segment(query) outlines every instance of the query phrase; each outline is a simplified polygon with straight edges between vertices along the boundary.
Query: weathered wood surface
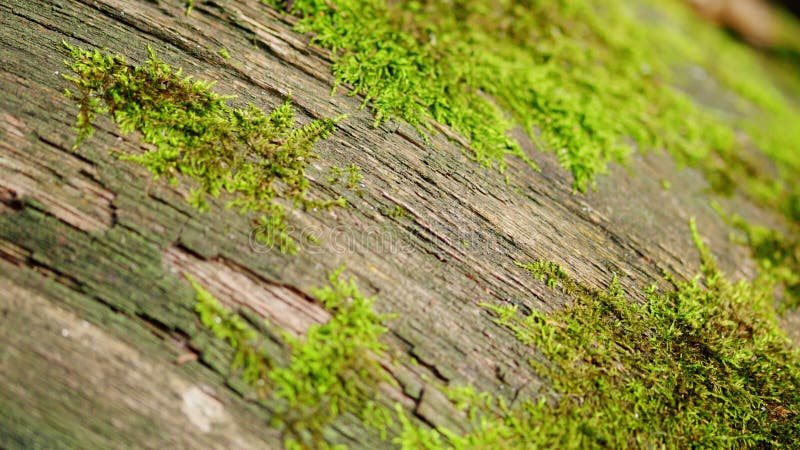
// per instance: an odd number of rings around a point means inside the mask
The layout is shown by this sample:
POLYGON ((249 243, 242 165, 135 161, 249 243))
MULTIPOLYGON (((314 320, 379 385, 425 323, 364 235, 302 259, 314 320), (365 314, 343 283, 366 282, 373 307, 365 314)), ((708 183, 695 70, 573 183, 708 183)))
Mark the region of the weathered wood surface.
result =
MULTIPOLYGON (((425 143, 411 127, 393 122, 374 129, 369 111, 359 109, 360 99, 331 93, 330 58, 291 29, 291 21, 255 1, 197 1, 191 16, 185 16, 182 1, 72 0, 6 0, 0 6, 0 394, 0 448, 280 448, 281 436, 268 426, 270 408, 242 398, 234 380, 226 380, 228 351, 200 326, 193 311, 193 292, 182 275, 189 272, 227 305, 252 310, 278 326, 300 333, 311 324, 326 321, 326 312, 308 298, 311 288, 325 284, 326 274, 345 263, 364 293, 378 295, 377 311, 397 314, 386 337, 399 387, 385 387, 387 401, 399 401, 430 425, 458 423, 459 418, 427 385, 432 382, 463 382, 510 397, 536 392, 541 382, 525 363, 530 354, 477 305, 481 302, 508 302, 545 311, 561 307, 565 300, 525 275, 513 262, 543 258, 561 263, 581 281, 601 288, 617 273, 624 287, 635 295, 667 271, 687 278, 698 270, 698 259, 687 229, 693 215, 725 270, 737 278, 754 274, 745 249, 729 244, 727 228, 708 206, 707 183, 693 170, 678 170, 667 156, 656 153, 635 157, 629 170, 617 167, 599 180, 597 193, 572 195, 568 173, 558 167, 553 156, 527 145, 526 151, 543 169, 540 174, 513 160, 506 175, 477 166, 444 131, 425 143), (190 184, 173 187, 134 164, 120 161, 111 152, 141 152, 137 136, 119 136, 114 125, 101 118, 96 136, 73 150, 75 107, 63 95, 64 41, 85 47, 105 47, 140 64, 149 43, 163 60, 198 78, 217 81, 216 90, 265 108, 278 106, 290 92, 303 122, 347 113, 332 138, 317 145, 321 157, 311 171, 317 193, 346 196, 350 207, 329 212, 293 212, 292 227, 313 231, 321 243, 290 257, 250 243, 251 219, 222 208, 224 199, 215 202, 210 213, 199 214, 183 200, 190 184), (324 181, 327 168, 352 162, 364 169, 360 195, 324 181), (399 204, 407 211, 401 218, 386 214, 399 204), (229 60, 217 55, 222 47, 232 54, 229 60), (669 180, 674 188, 664 191, 660 181, 669 180)), ((352 418, 338 420, 329 437, 358 449, 388 445, 352 426, 352 418)), ((749 217, 770 220, 750 204, 736 199, 723 201, 749 217)))

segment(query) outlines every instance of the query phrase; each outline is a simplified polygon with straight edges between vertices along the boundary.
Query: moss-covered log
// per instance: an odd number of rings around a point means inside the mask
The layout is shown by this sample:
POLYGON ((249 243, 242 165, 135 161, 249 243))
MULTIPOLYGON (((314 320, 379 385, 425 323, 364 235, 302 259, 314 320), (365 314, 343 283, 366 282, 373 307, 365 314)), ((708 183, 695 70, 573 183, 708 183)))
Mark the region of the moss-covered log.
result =
MULTIPOLYGON (((597 191, 573 195, 573 180, 554 154, 540 151, 523 131, 512 131, 524 155, 542 169, 538 173, 522 158, 509 159, 504 173, 475 164, 462 136, 441 125, 427 138, 405 122, 388 121, 375 128, 373 113, 360 107, 363 98, 332 93, 331 54, 292 29, 296 19, 255 0, 195 0, 189 15, 183 1, 69 0, 9 0, 0 5, 0 342, 0 448, 281 448, 290 427, 275 423, 286 405, 259 398, 230 365, 235 350, 204 326, 196 311, 196 292, 186 274, 260 333, 260 349, 284 367, 292 356, 291 339, 336 316, 317 298, 329 275, 344 264, 363 294, 378 297, 373 307, 380 314, 392 314, 380 339, 387 349, 375 357, 392 377, 374 389, 376 402, 392 412, 397 404, 414 424, 466 432, 470 421, 440 392, 443 385, 467 385, 506 399, 533 398, 550 383, 527 363, 533 354, 480 304, 513 305, 521 312, 560 310, 571 298, 534 280, 516 263, 543 260, 558 262, 588 289, 604 290, 614 275, 633 301, 645 302, 649 285, 672 286, 665 274, 689 280, 702 266, 687 226, 692 216, 730 279, 752 279, 758 269, 747 248, 730 242, 730 228, 709 203, 713 199, 747 219, 780 228, 785 220, 744 196, 714 197, 703 171, 676 167, 670 156, 656 151, 632 156, 628 169, 612 165, 610 174, 597 177, 597 191), (105 48, 137 66, 146 63, 150 45, 162 61, 197 79, 216 82, 215 93, 236 96, 228 104, 272 110, 291 98, 301 124, 343 116, 328 139, 319 142, 306 171, 310 192, 321 198, 345 198, 348 207, 317 211, 287 208, 286 222, 302 246, 296 255, 284 254, 256 239, 259 215, 224 208, 235 194, 223 193, 201 214, 186 201, 197 184, 181 175, 177 184, 153 178, 144 167, 118 157, 153 150, 138 133, 124 134, 106 117, 97 117, 95 134, 75 148, 77 107, 63 92, 72 85, 62 77, 69 52, 63 43, 82 48, 105 48), (334 182, 342 166, 362 169, 355 183, 334 182)), ((382 437, 380 427, 365 427, 351 410, 324 427, 323 440, 356 448, 387 448, 401 431, 397 419, 382 437)), ((723 98, 732 95, 716 85, 712 91, 695 79, 696 96, 723 98)), ((787 331, 798 337, 798 319, 790 311, 783 320, 787 331)))

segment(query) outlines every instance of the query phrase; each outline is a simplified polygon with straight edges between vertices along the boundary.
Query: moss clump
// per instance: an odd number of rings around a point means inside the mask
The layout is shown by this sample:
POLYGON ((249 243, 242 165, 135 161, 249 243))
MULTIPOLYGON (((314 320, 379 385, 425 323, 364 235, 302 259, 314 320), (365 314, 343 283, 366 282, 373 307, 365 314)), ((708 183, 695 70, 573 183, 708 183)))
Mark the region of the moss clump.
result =
POLYGON ((359 291, 353 280, 339 279, 343 268, 333 272, 329 278, 330 286, 315 290, 314 294, 333 317, 325 324, 312 326, 304 338, 286 337, 292 351, 292 359, 288 366, 276 369, 270 375, 279 396, 287 400, 290 408, 282 415, 282 420, 292 442, 315 448, 319 444, 324 427, 342 413, 349 413, 383 424, 390 418, 385 414, 375 416, 381 409, 375 407, 375 390, 379 382, 389 380, 388 376, 374 358, 383 354, 385 347, 377 340, 387 330, 380 323, 390 317, 376 314, 371 307, 374 299, 364 297, 359 291))
MULTIPOLYGON (((334 51, 336 56, 333 70, 339 82, 353 87, 353 94, 362 94, 372 105, 378 122, 397 116, 422 129, 432 120, 447 124, 470 139, 475 158, 481 163, 505 166, 504 156, 509 154, 525 158, 517 142, 506 135, 513 126, 521 125, 535 141, 543 141, 543 149, 556 151, 562 164, 573 173, 575 189, 584 190, 610 161, 624 161, 631 148, 625 141, 630 138, 643 147, 663 145, 687 154, 698 146, 706 150, 731 137, 721 129, 711 133, 701 125, 709 122, 683 98, 663 84, 656 70, 663 66, 647 60, 635 42, 642 30, 634 26, 616 1, 596 2, 585 0, 549 3, 508 1, 460 0, 454 3, 424 1, 339 0, 333 1, 299 0, 292 3, 291 11, 302 18, 298 29, 313 33, 315 42, 334 51)), ((281 7, 281 0, 267 2, 281 7)))
POLYGON ((202 210, 207 210, 206 196, 216 197, 223 191, 233 194, 234 198, 226 206, 237 208, 243 213, 251 211, 262 213, 256 237, 264 244, 277 246, 284 252, 294 252, 297 246, 287 231, 284 206, 277 200, 282 199, 306 208, 343 205, 344 200, 325 201, 308 198, 309 181, 305 176, 305 169, 309 161, 317 156, 312 149, 315 143, 331 134, 338 119, 319 120, 297 129, 294 124, 294 113, 289 101, 268 114, 252 105, 244 108, 231 108, 225 104, 226 98, 211 91, 213 84, 185 77, 157 58, 153 50, 149 48, 150 58, 144 66, 130 67, 122 56, 81 49, 66 44, 71 60, 66 63, 75 75, 64 77, 75 85, 75 92, 67 90, 65 94, 80 106, 77 118, 77 145, 93 135, 93 122, 97 114, 107 114, 123 133, 140 132, 143 141, 156 147, 138 155, 127 155, 122 158, 142 164, 157 177, 166 176, 175 181, 178 174, 189 177, 200 185, 192 191, 189 201, 202 210))
MULTIPOLYGON (((484 164, 504 168, 506 154, 526 159, 518 143, 507 135, 510 128, 521 126, 542 150, 555 152, 561 164, 573 174, 575 190, 586 190, 611 162, 625 163, 633 149, 666 148, 681 163, 700 166, 718 192, 728 193, 738 188, 757 200, 792 217, 800 217, 800 191, 791 175, 800 169, 797 130, 785 125, 800 120, 798 108, 787 101, 771 80, 776 78, 762 68, 764 61, 755 52, 687 13, 685 6, 669 0, 643 3, 614 0, 579 0, 544 2, 525 0, 457 0, 450 2, 435 0, 263 0, 300 17, 298 30, 313 34, 312 41, 334 52, 333 72, 339 84, 348 85, 373 108, 377 123, 393 118, 400 118, 421 129, 429 129, 431 121, 446 124, 469 139, 473 157, 484 164), (700 106, 682 91, 685 87, 670 65, 699 65, 743 98, 728 111, 700 106), (762 154, 779 167, 779 178, 754 161, 734 130, 745 130, 762 154)), ((800 82, 789 81, 796 89, 800 93, 800 82)))
POLYGON ((798 225, 794 224, 788 226, 792 233, 787 235, 772 229, 750 223, 737 214, 726 215, 719 205, 714 204, 715 208, 731 226, 741 233, 732 235, 735 242, 749 246, 763 276, 771 279, 774 283, 782 288, 782 301, 779 302, 778 307, 781 312, 800 306, 800 243, 798 239, 798 225))
POLYGON ((244 380, 254 386, 273 405, 286 405, 276 412, 275 425, 283 430, 286 448, 327 448, 328 444, 321 436, 326 427, 342 414, 354 414, 384 433, 391 420, 390 412, 377 403, 377 384, 390 379, 376 359, 386 350, 378 339, 387 329, 381 323, 390 317, 377 314, 371 309, 374 298, 364 298, 352 279, 346 280, 340 278, 343 268, 331 273, 329 286, 314 290, 314 295, 333 316, 327 323, 312 326, 304 337, 298 338, 286 333, 284 338, 290 349, 290 361, 286 366, 272 367, 271 358, 254 345, 258 335, 240 317, 224 308, 206 291, 190 278, 196 291, 197 311, 203 324, 218 337, 227 341, 235 350, 233 368, 241 368, 244 380))
POLYGON ((686 282, 674 281, 676 290, 662 293, 653 288, 646 290, 647 303, 639 305, 626 297, 615 277, 607 291, 592 289, 572 279, 560 265, 543 261, 519 265, 550 286, 563 292, 575 301, 567 308, 549 315, 536 312, 523 318, 514 307, 486 306, 497 315, 496 321, 513 332, 521 342, 542 352, 530 361, 551 386, 539 399, 515 399, 513 403, 468 389, 451 390, 451 399, 468 411, 478 430, 466 435, 420 429, 403 420, 404 432, 397 440, 405 448, 670 448, 701 447, 714 448, 793 447, 800 437, 800 355, 792 349, 777 325, 771 303, 771 286, 763 281, 731 283, 719 272, 707 247, 702 242, 692 226, 703 263, 703 276, 686 282))
POLYGON ((360 182, 364 178, 360 167, 356 166, 354 163, 345 168, 342 168, 336 165, 331 166, 328 181, 333 184, 342 182, 349 190, 356 190, 359 186, 360 182))
POLYGON ((759 264, 763 272, 773 277, 775 282, 782 285, 784 289, 784 300, 778 307, 783 310, 800 306, 800 244, 797 240, 797 234, 793 237, 788 237, 781 233, 765 227, 750 224, 736 216, 733 218, 737 219, 734 225, 745 234, 744 243, 750 246, 753 251, 753 255, 759 264))
MULTIPOLYGON (((796 67, 787 66, 775 55, 764 55, 735 40, 719 28, 703 22, 680 1, 577 0, 545 2, 526 0, 295 0, 263 0, 299 16, 298 30, 313 34, 312 42, 334 51, 333 71, 338 83, 348 85, 374 109, 377 124, 394 116, 425 130, 433 120, 448 125, 468 138, 476 161, 504 168, 506 154, 526 158, 507 131, 520 125, 543 151, 555 151, 561 164, 573 173, 574 189, 584 191, 611 162, 625 163, 633 149, 666 148, 679 163, 701 168, 714 191, 726 195, 737 191, 786 217, 789 223, 800 223, 800 185, 795 179, 800 167, 800 127, 787 125, 800 123, 800 106, 788 98, 800 96, 800 80, 796 67), (698 91, 688 74, 699 72, 723 86, 714 95, 717 104, 699 105, 687 92, 698 91), (728 98, 726 88, 738 96, 720 106, 719 100, 728 98)), ((777 237, 774 231, 747 233, 756 257, 789 287, 789 297, 795 296, 798 274, 795 256, 763 259, 765 232, 777 237)), ((781 253, 796 256, 796 244, 781 253)))
POLYGON ((393 219, 400 219, 406 216, 406 212, 404 208, 396 204, 394 208, 390 208, 386 207, 381 209, 381 213, 393 219))
POLYGON ((212 332, 217 338, 225 340, 235 351, 231 367, 233 371, 241 369, 241 375, 244 381, 257 388, 261 395, 265 395, 269 371, 273 364, 270 358, 261 351, 256 345, 258 338, 258 333, 239 316, 226 308, 192 277, 186 273, 187 279, 195 290, 196 303, 195 308, 202 324, 212 332))
MULTIPOLYGON (((800 127, 786 125, 800 123, 800 107, 785 95, 800 96, 800 78, 795 67, 786 67, 777 57, 760 54, 714 26, 704 23, 680 1, 579 0, 544 2, 525 0, 328 0, 264 1, 300 16, 298 30, 313 34, 312 42, 333 50, 336 82, 347 85, 374 109, 377 123, 396 116, 423 130, 434 120, 447 125, 469 138, 475 160, 504 167, 506 154, 524 157, 517 143, 507 135, 512 126, 521 126, 542 150, 555 151, 562 165, 573 173, 575 190, 584 191, 611 162, 625 163, 633 149, 666 148, 679 163, 700 167, 715 192, 727 195, 739 190, 762 206, 783 214, 790 223, 800 223, 800 185, 795 179, 800 167, 800 127), (738 96, 723 105, 698 105, 686 91, 697 91, 687 73, 699 72, 724 86, 712 94, 718 103, 732 90, 738 96)), ((757 257, 785 282, 792 297, 799 277, 795 256, 777 256, 782 262, 763 258, 765 232, 777 237, 777 232, 763 230, 747 235, 757 257)), ((797 255, 796 244, 782 253, 797 255)))

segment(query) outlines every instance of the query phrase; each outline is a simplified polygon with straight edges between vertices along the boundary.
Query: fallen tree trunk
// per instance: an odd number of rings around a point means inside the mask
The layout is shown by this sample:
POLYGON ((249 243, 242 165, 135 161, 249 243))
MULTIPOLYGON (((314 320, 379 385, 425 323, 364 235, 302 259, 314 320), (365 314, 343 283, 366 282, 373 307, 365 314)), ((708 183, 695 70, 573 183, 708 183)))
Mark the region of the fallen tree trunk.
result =
MULTIPOLYGON (((397 382, 382 387, 383 403, 398 402, 416 421, 457 430, 465 420, 435 386, 466 383, 509 399, 532 394, 547 384, 527 363, 531 352, 478 305, 485 302, 517 305, 522 310, 553 311, 569 300, 525 275, 514 262, 542 259, 558 262, 589 287, 605 288, 615 273, 632 297, 643 302, 642 288, 654 283, 666 286, 664 272, 689 279, 701 265, 687 228, 692 216, 731 278, 752 278, 755 270, 746 249, 729 243, 727 226, 708 205, 707 182, 695 170, 678 170, 668 156, 657 152, 634 157, 631 174, 618 167, 599 179, 597 192, 573 196, 570 179, 552 154, 541 153, 521 135, 527 155, 543 169, 538 174, 521 161, 510 161, 507 176, 470 162, 457 135, 443 128, 426 142, 411 126, 391 122, 374 129, 371 113, 359 108, 361 99, 334 93, 329 55, 292 30, 292 19, 255 1, 198 1, 189 15, 180 1, 80 1, 12 0, 0 6, 3 39, 0 45, 0 312, 0 445, 7 448, 279 448, 282 430, 268 426, 275 408, 254 399, 229 370, 231 349, 204 328, 195 314, 195 293, 183 275, 188 274, 229 308, 267 319, 278 328, 299 335, 330 317, 311 292, 344 263, 363 293, 377 296, 376 311, 394 314, 382 339, 389 349, 382 362, 397 382), (318 159, 309 170, 313 190, 327 196, 344 196, 350 206, 329 211, 293 211, 290 225, 318 237, 319 245, 306 245, 296 256, 285 255, 252 240, 252 218, 224 208, 224 196, 201 214, 185 202, 191 183, 175 186, 152 178, 144 168, 116 157, 144 149, 138 135, 121 135, 108 119, 98 119, 96 135, 74 149, 76 107, 63 94, 66 51, 61 41, 87 48, 107 48, 140 65, 150 45, 162 60, 196 78, 216 81, 215 92, 237 96, 231 103, 273 108, 291 96, 303 122, 347 114, 331 138, 317 145, 318 159), (361 167, 364 177, 355 191, 325 181, 331 165, 361 167)), ((358 426, 358 418, 345 414, 326 431, 325 439, 357 448, 377 448, 386 445, 377 432, 358 426)), ((769 221, 770 216, 742 198, 720 200, 751 217, 769 221)), ((287 346, 277 337, 270 348, 276 355, 288 355, 287 346)))

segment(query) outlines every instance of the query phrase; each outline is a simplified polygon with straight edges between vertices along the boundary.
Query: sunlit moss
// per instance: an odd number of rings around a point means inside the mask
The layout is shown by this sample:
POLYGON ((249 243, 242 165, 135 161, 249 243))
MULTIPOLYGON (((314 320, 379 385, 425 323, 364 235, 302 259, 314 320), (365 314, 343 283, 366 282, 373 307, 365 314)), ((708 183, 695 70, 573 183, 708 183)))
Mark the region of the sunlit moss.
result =
MULTIPOLYGON (((744 193, 764 206, 777 210, 793 221, 800 219, 800 185, 794 180, 800 168, 800 128, 788 125, 800 122, 800 109, 796 100, 800 93, 800 66, 787 65, 779 55, 759 52, 732 38, 725 31, 702 22, 680 2, 662 0, 650 8, 660 14, 660 19, 643 22, 650 32, 645 34, 643 44, 665 59, 683 67, 691 65, 738 95, 737 101, 724 107, 711 107, 713 114, 727 116, 727 127, 746 133, 747 139, 738 138, 735 145, 717 150, 717 158, 703 158, 696 164, 717 178, 722 177, 734 188, 744 193)), ((787 39, 789 45, 800 45, 799 25, 790 18, 784 18, 784 24, 796 33, 787 39)), ((713 94, 719 96, 727 95, 723 89, 713 94)), ((685 83, 678 83, 685 89, 685 83)))
POLYGON ((759 65, 752 51, 682 11, 685 7, 669 0, 644 4, 614 0, 530 1, 440 0, 299 0, 288 3, 278 0, 264 1, 302 17, 297 29, 313 34, 313 42, 334 51, 333 71, 338 83, 352 87, 352 93, 363 95, 379 122, 395 117, 425 130, 433 120, 446 124, 469 139, 472 153, 478 162, 505 167, 506 154, 526 159, 517 142, 507 135, 512 126, 521 126, 542 150, 555 152, 563 166, 573 173, 575 190, 585 190, 611 161, 624 163, 633 149, 665 148, 681 162, 702 167, 716 189, 727 193, 740 183, 745 192, 786 212, 793 189, 785 177, 776 181, 744 160, 733 130, 743 127, 761 147, 761 151, 782 167, 783 175, 798 168, 796 143, 785 134, 768 130, 798 116, 798 111, 783 99, 759 65), (763 111, 743 121, 697 105, 673 78, 673 64, 698 64, 763 111), (659 20, 647 20, 640 11, 658 12, 659 20))
POLYGON ((641 305, 626 296, 615 277, 606 290, 593 289, 571 278, 558 264, 543 261, 519 265, 547 285, 568 295, 574 303, 550 315, 536 312, 524 317, 515 307, 484 305, 495 314, 495 319, 532 350, 530 363, 548 383, 537 398, 520 398, 510 404, 501 397, 464 388, 449 390, 450 398, 474 421, 475 431, 462 435, 442 429, 434 430, 419 428, 400 415, 404 430, 396 440, 403 448, 452 449, 509 448, 674 448, 700 447, 715 448, 793 447, 800 437, 800 355, 792 349, 778 325, 772 308, 771 285, 763 281, 730 283, 716 267, 713 256, 692 228, 703 263, 702 276, 689 281, 675 281, 674 291, 659 292, 653 287, 645 291, 647 302, 641 305))
POLYGON ((281 421, 291 441, 304 447, 317 448, 322 439, 322 430, 341 413, 351 413, 385 427, 390 418, 388 414, 375 406, 377 383, 390 380, 375 358, 383 354, 385 346, 377 339, 388 330, 380 323, 389 317, 376 314, 370 306, 375 299, 363 297, 352 279, 344 280, 340 278, 343 269, 339 269, 329 276, 330 285, 314 291, 314 295, 333 316, 326 324, 312 326, 303 338, 286 337, 291 348, 291 361, 289 365, 272 371, 269 376, 276 387, 277 394, 288 401, 288 409, 281 414, 281 421))
POLYGON ((798 232, 799 226, 795 224, 788 225, 789 233, 784 233, 762 226, 750 223, 737 214, 726 214, 719 205, 714 204, 715 209, 720 213, 727 223, 739 232, 732 234, 734 241, 749 246, 752 251, 752 257, 757 263, 762 276, 770 278, 781 290, 781 296, 778 307, 781 312, 800 306, 800 244, 798 232))
POLYGON ((256 239, 287 252, 294 252, 296 245, 286 229, 285 208, 280 199, 308 208, 344 205, 343 199, 325 201, 309 198, 309 182, 305 175, 306 165, 314 158, 313 145, 333 132, 337 119, 318 120, 299 128, 294 125, 294 112, 289 101, 268 114, 252 105, 242 108, 231 108, 224 103, 228 99, 211 91, 212 83, 190 79, 159 60, 152 49, 146 65, 131 67, 121 55, 104 54, 97 50, 86 50, 66 45, 71 59, 66 65, 75 73, 64 77, 74 84, 75 93, 67 89, 66 94, 80 106, 76 125, 78 132, 77 145, 94 134, 93 123, 97 114, 107 114, 124 134, 139 132, 143 141, 156 147, 136 155, 124 155, 122 159, 137 162, 151 171, 155 177, 165 176, 176 182, 178 174, 191 178, 199 185, 191 192, 189 201, 201 210, 208 209, 207 196, 217 197, 222 191, 234 194, 227 206, 246 212, 261 213, 256 239))
POLYGON ((196 301, 195 308, 202 324, 210 330, 217 338, 225 340, 234 350, 234 356, 230 368, 235 371, 241 371, 241 376, 245 382, 255 387, 264 396, 267 392, 268 374, 273 364, 271 358, 260 350, 257 345, 258 333, 239 316, 226 308, 193 278, 187 273, 186 277, 194 289, 196 301))
POLYGON ((386 348, 378 339, 387 330, 381 323, 390 317, 375 313, 371 307, 374 299, 362 295, 352 279, 341 279, 342 268, 329 276, 329 286, 314 290, 315 298, 333 315, 327 323, 311 326, 304 336, 298 338, 285 332, 283 337, 291 355, 287 365, 275 366, 270 356, 257 346, 258 335, 241 317, 225 308, 194 280, 189 278, 196 292, 196 308, 202 323, 218 337, 225 340, 235 351, 231 369, 241 371, 242 378, 255 389, 277 409, 273 425, 281 429, 287 448, 329 448, 329 444, 323 437, 323 431, 341 414, 354 414, 385 437, 387 426, 392 423, 391 412, 379 404, 376 392, 379 383, 390 381, 389 377, 377 361, 386 348))
MULTIPOLYGON (((762 207, 781 213, 790 222, 800 222, 800 184, 795 181, 800 168, 800 126, 800 109, 784 92, 800 95, 800 78, 796 69, 781 63, 777 56, 760 53, 697 17, 680 1, 641 2, 633 0, 566 0, 546 2, 531 0, 330 0, 264 1, 300 16, 298 30, 312 34, 312 42, 332 50, 337 83, 351 87, 353 95, 362 95, 375 113, 376 123, 396 117, 424 130, 435 120, 468 137, 473 157, 482 164, 505 167, 507 154, 526 158, 508 132, 515 126, 522 126, 540 150, 555 152, 562 166, 572 172, 575 190, 586 190, 611 162, 626 163, 632 151, 664 148, 681 164, 700 168, 716 194, 742 193, 762 207), (723 104, 701 104, 692 97, 694 75, 711 79, 716 90, 710 94, 723 104)), ((782 266, 777 272, 798 274, 796 268, 782 266)))

